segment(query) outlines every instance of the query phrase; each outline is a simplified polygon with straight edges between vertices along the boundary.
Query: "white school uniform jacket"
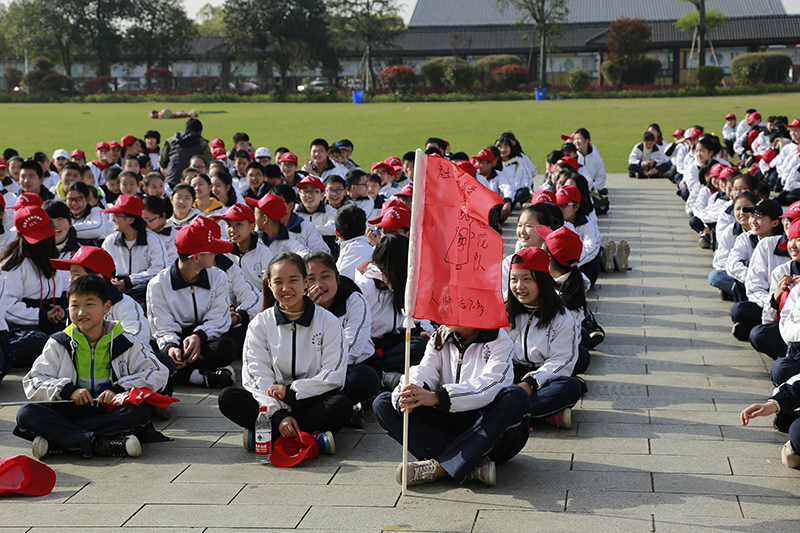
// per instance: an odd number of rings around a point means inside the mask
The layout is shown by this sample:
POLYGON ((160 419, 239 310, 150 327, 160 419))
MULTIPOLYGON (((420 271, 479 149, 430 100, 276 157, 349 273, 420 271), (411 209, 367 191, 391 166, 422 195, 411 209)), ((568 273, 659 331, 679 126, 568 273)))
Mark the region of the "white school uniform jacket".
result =
POLYGON ((199 215, 204 215, 201 211, 193 207, 189 212, 185 218, 176 218, 175 214, 167 220, 167 224, 178 229, 189 224, 199 215))
POLYGON ((341 275, 346 276, 351 279, 355 279, 355 274, 357 267, 366 262, 372 261, 373 248, 366 235, 362 235, 349 240, 339 242, 340 250, 339 256, 336 263, 337 269, 341 275))
POLYGON ((124 234, 120 232, 116 232, 106 237, 102 244, 102 248, 108 252, 114 260, 117 278, 130 278, 131 285, 137 285, 148 281, 167 266, 165 259, 166 251, 159 237, 152 231, 146 229, 138 232, 135 243, 129 250, 127 246, 124 234))
POLYGON ((266 234, 259 232, 259 236, 262 242, 267 245, 274 256, 283 251, 295 253, 303 257, 311 252, 298 235, 291 232, 281 223, 278 236, 274 238, 270 238, 266 234))
POLYGON ((102 169, 95 164, 95 160, 87 162, 87 165, 91 170, 95 180, 95 184, 98 186, 102 186, 105 182, 104 177, 104 173, 105 169, 113 166, 118 167, 120 166, 116 163, 109 165, 102 169))
POLYGON ((505 329, 514 342, 513 355, 514 362, 533 366, 535 370, 525 377, 533 376, 540 388, 556 376, 571 376, 577 361, 581 332, 581 323, 573 312, 566 311, 556 316, 549 326, 541 329, 537 327, 539 320, 535 313, 530 314, 524 313, 517 315, 513 322, 513 330, 510 326, 505 329))
POLYGON ((778 249, 778 245, 787 239, 785 235, 777 235, 762 238, 756 246, 751 256, 745 279, 746 294, 749 301, 756 303, 764 310, 771 309, 770 300, 770 276, 773 270, 780 265, 791 261, 787 250, 778 249))
POLYGON ((294 322, 287 319, 276 304, 260 313, 252 320, 246 335, 243 352, 242 386, 251 393, 259 404, 267 406, 268 416, 272 417, 279 410, 291 410, 291 403, 343 388, 347 369, 347 351, 340 323, 334 315, 305 298, 306 306, 302 316, 294 322), (286 385, 286 402, 267 396, 268 388, 275 383, 286 385))
POLYGON ((161 230, 155 232, 163 244, 166 253, 165 262, 168 265, 175 261, 178 255, 175 242, 176 237, 179 229, 169 225, 165 225, 161 230))
POLYGON ((369 305, 366 299, 361 293, 359 288, 351 278, 341 275, 337 293, 328 310, 338 318, 342 327, 348 356, 348 364, 355 364, 360 363, 375 354, 375 350, 371 335, 371 313, 369 305))
POLYGON ((595 146, 590 144, 589 151, 586 155, 579 151, 578 154, 578 162, 586 167, 587 172, 591 175, 590 188, 594 190, 600 190, 606 187, 606 172, 604 162, 595 146))
POLYGON ((114 223, 103 213, 99 207, 95 206, 90 208, 84 217, 72 219, 72 225, 76 231, 76 238, 84 240, 97 240, 101 241, 114 232, 114 223))
MULTIPOLYGON (((637 164, 641 164, 644 156, 644 144, 643 142, 633 146, 629 156, 628 165, 637 164)), ((662 149, 656 144, 654 144, 648 160, 656 161, 656 165, 660 165, 669 161, 669 158, 664 153, 662 149)))
POLYGON ((318 208, 312 213, 307 211, 301 202, 295 208, 295 212, 306 220, 314 225, 321 236, 335 236, 335 225, 336 209, 327 204, 320 202, 318 208))
POLYGON ((348 171, 345 167, 335 162, 328 158, 327 162, 325 167, 319 176, 320 180, 324 182, 326 178, 332 175, 336 175, 341 177, 344 179, 348 171))
POLYGON ((375 200, 369 197, 365 197, 354 200, 350 200, 359 208, 365 212, 367 220, 376 216, 380 215, 380 209, 375 210, 375 200))
POLYGON ((476 172, 475 177, 488 188, 502 197, 504 201, 507 200, 513 200, 514 196, 514 191, 511 184, 508 180, 506 175, 502 172, 498 173, 493 167, 490 176, 486 177, 477 172, 476 172))
POLYGON ((576 214, 573 224, 576 233, 580 236, 583 243, 583 248, 578 265, 581 266, 595 259, 599 252, 602 237, 597 222, 592 216, 587 217, 580 212, 576 214))
POLYGON ((786 343, 796 342, 800 341, 800 284, 796 284, 792 288, 780 313, 779 328, 781 336, 786 343))
MULTIPOLYGON (((8 298, 6 292, 5 284, 5 280, 2 274, 2 271, 0 271, 0 309, 7 309, 9 305, 8 298)), ((0 332, 4 331, 8 331, 9 328, 5 319, 5 312, 0 312, 0 332)))
POLYGON ((291 235, 295 236, 299 242, 303 244, 310 252, 319 251, 326 253, 331 253, 330 249, 323 239, 322 236, 313 223, 308 221, 296 212, 292 212, 289 221, 286 227, 291 235))
POLYGON ((725 270, 728 257, 734 245, 736 238, 744 231, 742 227, 737 221, 726 226, 722 233, 717 230, 717 249, 714 254, 712 264, 713 270, 725 270))
POLYGON ((747 271, 752 253, 759 241, 758 237, 748 231, 738 235, 728 256, 725 269, 728 275, 741 283, 745 283, 747 271))
POLYGON ((64 276, 55 275, 49 279, 42 276, 37 266, 30 258, 26 257, 20 265, 9 271, 2 271, 6 286, 5 313, 5 320, 9 325, 24 326, 38 326, 40 322, 40 309, 49 309, 49 304, 62 296, 67 287, 64 276), (36 306, 27 306, 26 301, 36 306))
POLYGON ((738 120, 733 127, 729 126, 727 120, 722 129, 723 135, 723 139, 727 141, 735 141, 736 137, 736 131, 740 123, 738 120))
POLYGON ((688 147, 683 143, 676 143, 672 142, 665 151, 666 154, 673 146, 671 155, 669 156, 678 174, 683 174, 684 168, 684 164, 688 151, 688 147))
POLYGON ((508 161, 503 161, 503 171, 505 174, 514 191, 522 189, 531 189, 533 185, 533 176, 529 173, 528 169, 524 164, 520 158, 515 156, 510 158, 508 161))
POLYGON ((226 274, 228 286, 229 298, 234 309, 242 318, 241 324, 246 327, 250 319, 260 312, 262 304, 262 297, 261 286, 257 287, 253 286, 245 277, 240 267, 223 254, 217 254, 215 261, 215 266, 226 274))
POLYGON ((779 301, 774 300, 774 294, 777 287, 778 283, 782 276, 787 275, 793 276, 800 275, 800 264, 790 260, 777 266, 770 274, 769 301, 769 305, 762 310, 762 324, 769 324, 777 322, 780 317, 778 311, 779 301))
POLYGON ((534 180, 538 173, 538 170, 529 157, 524 153, 520 153, 518 157, 525 168, 527 172, 530 176, 532 186, 534 180))
POLYGON ((105 317, 105 319, 112 322, 119 322, 123 328, 125 332, 139 339, 145 346, 150 347, 150 337, 151 339, 149 322, 139 303, 129 296, 120 291, 114 286, 109 287, 112 306, 110 311, 105 317))
MULTIPOLYGON (((70 344, 71 338, 64 333, 59 333, 48 339, 41 354, 34 362, 31 369, 23 379, 23 388, 27 398, 32 401, 48 401, 69 399, 69 394, 77 388, 78 376, 70 344)), ((157 359, 150 350, 149 345, 143 343, 135 337, 123 331, 115 335, 109 347, 113 374, 116 379, 113 389, 149 388, 154 391, 162 389, 167 383, 169 372, 157 359)), ((115 323, 106 322, 107 329, 111 331, 115 323)))
MULTIPOLYGON (((439 399, 439 408, 447 412, 465 412, 481 409, 492 403, 503 388, 513 384, 512 343, 505 330, 481 330, 477 339, 467 346, 463 354, 455 344, 454 334, 449 332, 446 327, 442 325, 428 343, 423 357, 418 365, 411 367, 409 376, 410 382, 435 392, 439 399)), ((405 385, 405 375, 392 393, 392 404, 398 406, 400 392, 405 385)))
POLYGON ((272 252, 258 237, 258 233, 252 233, 249 249, 244 252, 239 251, 238 245, 234 245, 232 252, 224 255, 240 267, 245 277, 249 283, 255 287, 262 288, 262 277, 268 266, 273 256, 272 252))
POLYGON ((4 250, 6 246, 14 240, 15 240, 18 235, 16 231, 10 229, 4 228, 0 224, 0 253, 4 250))
POLYGON ((227 277, 220 269, 212 268, 203 270, 198 280, 194 285, 190 285, 181 277, 177 262, 159 272, 148 284, 146 296, 151 330, 160 350, 164 351, 171 346, 181 346, 181 332, 191 327, 201 338, 203 343, 215 339, 229 330, 231 325, 230 308, 227 277))

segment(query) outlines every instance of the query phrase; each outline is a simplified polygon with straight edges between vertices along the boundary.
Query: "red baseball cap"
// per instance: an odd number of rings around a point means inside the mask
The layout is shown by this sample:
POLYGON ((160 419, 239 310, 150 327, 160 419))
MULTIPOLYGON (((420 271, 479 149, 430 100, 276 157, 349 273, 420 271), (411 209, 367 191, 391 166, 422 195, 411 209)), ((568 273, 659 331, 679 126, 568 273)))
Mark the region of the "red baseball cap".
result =
POLYGON ((727 166, 723 165, 723 167, 720 172, 719 177, 721 179, 727 179, 730 174, 734 172, 739 170, 738 167, 732 166, 727 166))
POLYGON ((749 116, 748 121, 748 125, 751 125, 760 123, 762 116, 757 112, 754 113, 749 116))
POLYGON ((0 168, 8 168, 8 165, 6 160, 2 158, 0 158, 0 168))
POLYGON ((384 161, 379 161, 374 163, 373 163, 371 167, 371 172, 375 172, 377 169, 382 168, 386 170, 388 172, 394 172, 394 171, 390 165, 384 161))
POLYGON ((297 183, 296 187, 300 190, 304 187, 314 187, 324 191, 325 187, 321 179, 315 176, 308 175, 301 180, 297 183))
POLYGON ((109 149, 116 148, 122 148, 122 146, 115 140, 113 140, 108 142, 109 149))
POLYGON ((121 146, 124 147, 134 144, 137 140, 135 136, 128 134, 122 137, 120 141, 121 146))
POLYGON ((112 257, 105 249, 92 246, 81 246, 77 252, 69 259, 51 259, 50 262, 57 270, 69 270, 71 264, 75 264, 102 275, 107 278, 112 278, 116 267, 112 257))
POLYGON ((211 218, 204 215, 199 215, 194 218, 190 224, 194 224, 211 230, 213 237, 217 239, 221 239, 222 237, 221 229, 219 224, 211 218))
POLYGON ((786 233, 786 239, 778 245, 778 248, 785 250, 789 249, 788 248, 788 240, 791 239, 800 237, 800 219, 795 218, 791 223, 786 233))
POLYGON ((400 196, 409 198, 413 198, 413 183, 409 183, 404 186, 400 191, 395 194, 395 196, 400 196))
POLYGON ((791 122, 791 123, 786 126, 792 128, 796 127, 800 127, 800 119, 796 118, 791 122))
POLYGON ((56 474, 49 466, 23 455, 0 459, 0 495, 13 494, 23 494, 37 496, 49 494, 52 490, 56 482, 56 474))
POLYGON ((583 248, 582 240, 578 234, 565 226, 558 229, 554 230, 544 225, 537 225, 535 229, 539 235, 543 238, 547 246, 549 253, 561 264, 567 266, 574 266, 579 262, 583 248))
POLYGON ((766 150, 765 150, 763 154, 761 154, 761 158, 765 163, 769 164, 777 155, 776 151, 774 149, 770 148, 766 150))
POLYGON ((102 149, 109 150, 110 148, 109 143, 105 142, 98 142, 96 145, 96 150, 100 150, 102 149))
POLYGON ((518 251, 514 256, 522 259, 522 263, 516 263, 513 257, 511 261, 510 269, 522 269, 550 273, 549 267, 550 261, 550 256, 544 249, 537 247, 527 247, 518 251))
POLYGON ((145 206, 142 200, 138 196, 132 195, 120 195, 114 205, 101 211, 105 213, 123 213, 131 215, 141 216, 145 206))
POLYGON ((574 132, 573 134, 565 135, 560 135, 562 141, 570 141, 574 140, 574 132))
POLYGON ((580 203, 582 199, 581 193, 578 188, 572 185, 566 185, 559 188, 556 192, 556 204, 560 206, 572 202, 580 203))
POLYGON ((578 171, 580 165, 577 159, 571 156, 565 156, 561 158, 556 162, 557 165, 562 164, 572 167, 576 171, 578 171))
POLYGON ((681 128, 677 128, 672 135, 674 137, 680 137, 684 136, 685 132, 685 130, 681 128))
POLYGON ((75 149, 70 153, 70 157, 81 157, 86 158, 85 152, 79 149, 75 149))
POLYGON ((467 160, 463 160, 455 163, 456 166, 466 173, 470 175, 475 175, 476 169, 475 165, 471 162, 467 160))
POLYGON ((251 198, 245 198, 247 204, 262 211, 265 215, 274 220, 279 220, 286 215, 286 206, 283 200, 279 197, 271 193, 267 193, 259 200, 251 198))
POLYGON ((382 206, 380 215, 368 220, 369 224, 376 224, 380 222, 383 215, 391 208, 409 209, 408 208, 405 203, 400 200, 395 199, 384 202, 382 206))
POLYGON ((34 205, 19 208, 14 215, 14 225, 19 232, 29 244, 35 244, 49 237, 54 236, 54 230, 50 218, 41 207, 34 205))
POLYGON ((399 157, 393 156, 388 156, 384 161, 391 167, 394 172, 396 172, 403 169, 402 161, 399 157))
POLYGON ((10 209, 20 209, 29 206, 36 206, 41 207, 43 204, 43 199, 38 194, 34 193, 27 192, 19 195, 16 200, 15 204, 10 209))
POLYGON ((228 208, 222 218, 225 220, 233 220, 242 221, 246 220, 251 222, 255 222, 254 212, 250 207, 245 204, 237 203, 228 208))
POLYGON ((536 192, 533 196, 531 201, 531 205, 546 202, 554 204, 556 203, 556 194, 552 191, 547 189, 543 189, 536 192))
POLYGON ((193 224, 182 227, 175 238, 177 251, 182 254, 191 255, 208 252, 218 254, 222 254, 231 252, 233 248, 233 243, 216 238, 213 231, 209 228, 202 224, 193 224))
POLYGON ((319 456, 319 449, 315 437, 303 431, 299 431, 297 437, 288 439, 283 436, 279 436, 273 443, 273 448, 270 458, 270 463, 276 466, 285 468, 295 466, 305 459, 313 458, 319 456))
POLYGON ((216 159, 224 159, 227 155, 227 153, 224 148, 216 147, 215 146, 212 150, 212 156, 216 159))
POLYGON ((289 162, 297 164, 298 163, 298 159, 296 155, 290 152, 286 152, 281 155, 279 162, 289 162))
POLYGON ((719 163, 717 163, 713 165, 712 166, 709 172, 709 177, 720 177, 722 171, 725 167, 726 166, 719 163))
POLYGON ((800 218, 800 200, 791 204, 786 210, 779 218, 787 218, 793 220, 800 218))
POLYGON ((210 147, 219 148, 225 149, 225 142, 220 138, 215 138, 210 141, 209 145, 210 147))
POLYGON ((396 207, 392 207, 381 215, 381 220, 375 225, 384 229, 390 232, 394 232, 399 230, 404 227, 406 228, 410 228, 411 222, 411 213, 407 208, 403 209, 396 207))
POLYGON ((760 133, 761 132, 755 129, 754 129, 749 131, 747 136, 749 145, 750 143, 751 145, 753 141, 757 138, 760 133))
POLYGON ((485 161, 494 162, 495 158, 494 152, 486 148, 479 151, 477 155, 475 156, 477 160, 481 160, 485 161))
POLYGON ((686 133, 685 131, 685 138, 688 139, 695 139, 700 137, 704 134, 698 129, 694 128, 690 128, 686 133))
POLYGON ((5 199, 1 193, 0 195, 0 211, 5 209, 6 206, 5 199))
POLYGON ((725 116, 726 120, 729 119, 736 119, 736 115, 732 113, 730 113, 725 116))

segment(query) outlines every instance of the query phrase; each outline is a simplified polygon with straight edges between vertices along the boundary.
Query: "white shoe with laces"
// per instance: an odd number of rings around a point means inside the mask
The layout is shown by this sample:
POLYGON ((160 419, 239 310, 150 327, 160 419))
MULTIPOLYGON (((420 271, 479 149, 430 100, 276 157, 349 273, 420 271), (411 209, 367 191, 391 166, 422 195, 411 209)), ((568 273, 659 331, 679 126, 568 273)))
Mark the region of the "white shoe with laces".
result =
MULTIPOLYGON (((423 461, 411 462, 407 463, 407 486, 411 486, 426 483, 432 482, 436 480, 435 476, 440 463, 433 459, 423 461)), ((398 484, 402 485, 403 463, 398 465, 396 473, 396 480, 398 484)))

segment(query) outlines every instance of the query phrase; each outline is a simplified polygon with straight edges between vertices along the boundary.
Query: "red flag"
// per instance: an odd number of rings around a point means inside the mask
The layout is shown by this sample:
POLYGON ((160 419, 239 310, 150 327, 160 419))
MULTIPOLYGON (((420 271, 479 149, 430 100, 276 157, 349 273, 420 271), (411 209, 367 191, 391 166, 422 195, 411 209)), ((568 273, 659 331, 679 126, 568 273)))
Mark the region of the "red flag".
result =
POLYGON ((166 407, 175 402, 180 402, 177 398, 166 396, 154 392, 147 388, 134 388, 122 393, 116 394, 110 403, 110 406, 120 406, 127 403, 130 404, 139 405, 143 402, 159 407, 166 407))
POLYGON ((503 256, 502 236, 488 225, 488 214, 492 207, 503 202, 502 198, 479 183, 475 178, 445 158, 425 155, 418 150, 415 174, 415 180, 409 275, 406 298, 406 309, 414 318, 431 320, 440 324, 486 329, 508 326, 501 290, 501 268, 503 256))

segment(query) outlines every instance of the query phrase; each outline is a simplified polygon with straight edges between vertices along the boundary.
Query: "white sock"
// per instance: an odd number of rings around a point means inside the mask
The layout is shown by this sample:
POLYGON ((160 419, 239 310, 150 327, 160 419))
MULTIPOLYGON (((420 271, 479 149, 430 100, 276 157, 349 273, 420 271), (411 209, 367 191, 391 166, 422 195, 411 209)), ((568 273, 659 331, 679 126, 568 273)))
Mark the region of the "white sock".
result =
POLYGON ((200 374, 199 370, 196 369, 190 374, 189 381, 191 384, 198 385, 202 385, 204 381, 204 377, 200 374))

